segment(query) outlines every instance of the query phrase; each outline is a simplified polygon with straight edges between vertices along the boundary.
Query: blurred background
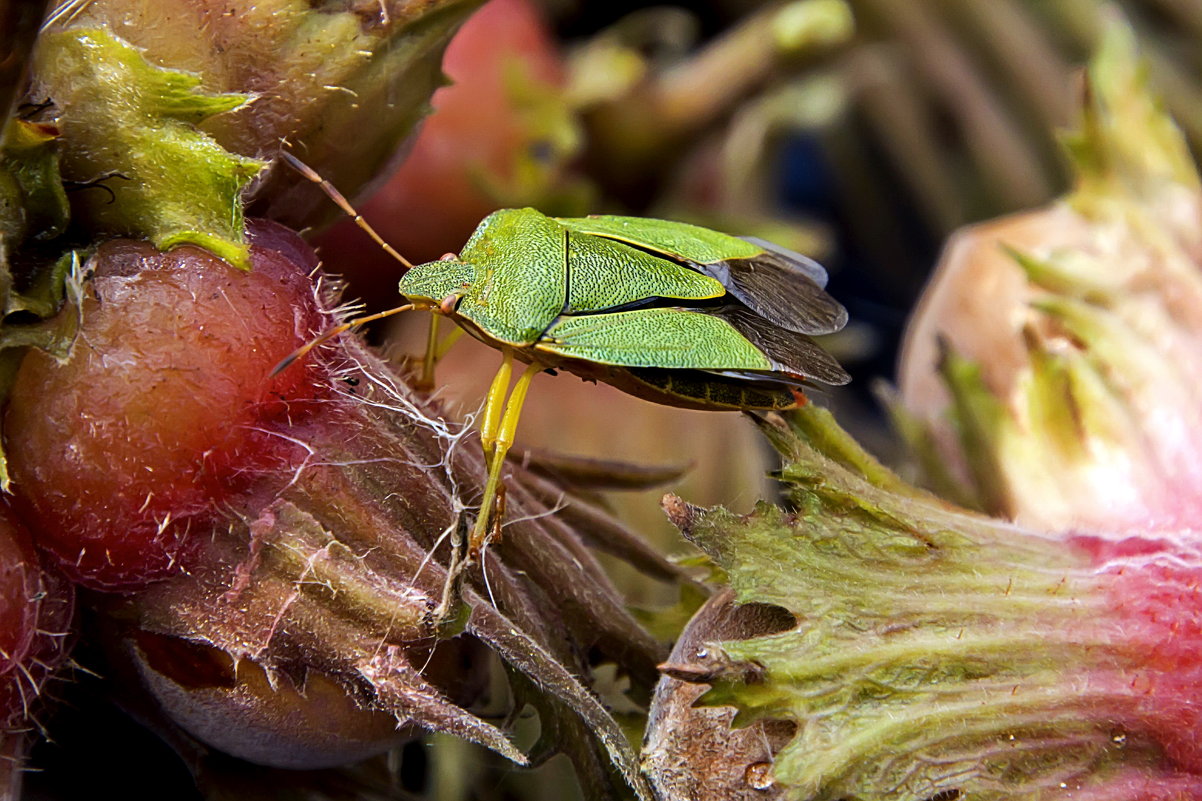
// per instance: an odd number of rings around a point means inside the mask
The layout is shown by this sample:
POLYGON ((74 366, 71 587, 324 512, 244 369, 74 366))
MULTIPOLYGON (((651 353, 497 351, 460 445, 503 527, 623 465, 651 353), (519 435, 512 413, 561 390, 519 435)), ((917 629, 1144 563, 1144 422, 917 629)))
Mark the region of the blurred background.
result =
MULTIPOLYGON (((898 452, 871 392, 874 381, 891 376, 904 324, 946 237, 960 226, 1050 202, 1068 186, 1056 131, 1070 122, 1082 86, 1079 72, 1109 15, 1124 14, 1137 32, 1155 84, 1197 154, 1202 148, 1202 0, 801 0, 787 4, 718 0, 681 6, 563 0, 489 0, 453 40, 443 67, 452 83, 435 94, 433 112, 387 174, 354 200, 383 236, 415 263, 458 250, 480 219, 494 208, 531 205, 552 214, 621 213, 684 219, 734 234, 761 236, 817 258, 830 270, 830 292, 849 308, 852 323, 823 342, 856 378, 848 388, 812 393, 869 447, 889 459, 898 452)), ((537 378, 518 433, 519 448, 682 468, 684 477, 665 487, 607 498, 625 522, 666 552, 688 557, 686 546, 660 512, 658 498, 669 487, 691 502, 746 510, 758 498, 773 497, 771 456, 743 416, 662 408, 568 376, 537 378)), ((390 785, 389 797, 453 799, 564 799, 569 774, 564 763, 538 775, 474 766, 477 751, 445 739, 431 767, 422 744, 404 749, 402 758, 345 771, 270 777, 231 763, 221 798, 365 798, 390 785)), ((47 774, 27 782, 29 798, 70 798, 64 783, 81 774, 97 732, 139 750, 145 774, 125 776, 128 797, 162 797, 162 787, 190 787, 188 775, 163 746, 107 706, 92 707, 82 678, 74 724, 61 724, 59 742, 40 745, 33 762, 47 774)), ((349 295, 373 310, 394 306, 399 268, 360 231, 331 211, 331 227, 316 238, 326 268, 347 278, 349 295)), ((474 413, 496 368, 498 353, 464 338, 439 365, 437 391, 459 416, 474 413)), ((428 323, 416 314, 370 332, 399 361, 421 353, 428 323)), ((633 604, 655 609, 675 602, 679 590, 613 567, 633 604)))

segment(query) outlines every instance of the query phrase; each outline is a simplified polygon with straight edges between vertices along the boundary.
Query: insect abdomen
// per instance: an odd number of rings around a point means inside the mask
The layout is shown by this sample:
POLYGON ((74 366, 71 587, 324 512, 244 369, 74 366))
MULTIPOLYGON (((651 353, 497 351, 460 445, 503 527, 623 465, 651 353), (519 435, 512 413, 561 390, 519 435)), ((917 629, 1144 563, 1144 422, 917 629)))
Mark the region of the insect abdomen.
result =
POLYGON ((787 384, 774 384, 768 381, 756 383, 724 378, 700 371, 645 368, 629 368, 608 376, 607 382, 628 393, 656 403, 690 409, 714 411, 763 410, 784 410, 796 407, 799 403, 798 395, 787 384))

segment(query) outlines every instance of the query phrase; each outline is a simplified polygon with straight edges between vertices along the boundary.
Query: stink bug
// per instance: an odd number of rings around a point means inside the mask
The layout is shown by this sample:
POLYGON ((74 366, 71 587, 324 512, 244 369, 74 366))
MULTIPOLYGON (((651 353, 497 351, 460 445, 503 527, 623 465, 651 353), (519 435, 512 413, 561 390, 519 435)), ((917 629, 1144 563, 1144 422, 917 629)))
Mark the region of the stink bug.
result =
MULTIPOLYGON (((531 379, 539 372, 559 368, 662 404, 705 410, 777 410, 803 404, 802 387, 813 382, 840 386, 851 378, 810 336, 841 330, 847 320, 846 310, 825 291, 826 270, 808 258, 760 240, 738 238, 685 223, 630 217, 551 218, 531 208, 498 210, 483 220, 460 253, 414 267, 387 245, 327 182, 288 153, 282 158, 323 189, 375 239, 407 267, 398 288, 408 302, 404 306, 343 324, 303 347, 276 370, 332 336, 376 318, 415 308, 450 318, 471 335, 502 352, 502 362, 484 403, 480 432, 490 471, 468 546, 469 561, 486 543, 503 465, 531 379), (527 364, 510 394, 513 360, 527 364)), ((433 329, 427 355, 427 373, 436 355, 433 329)))

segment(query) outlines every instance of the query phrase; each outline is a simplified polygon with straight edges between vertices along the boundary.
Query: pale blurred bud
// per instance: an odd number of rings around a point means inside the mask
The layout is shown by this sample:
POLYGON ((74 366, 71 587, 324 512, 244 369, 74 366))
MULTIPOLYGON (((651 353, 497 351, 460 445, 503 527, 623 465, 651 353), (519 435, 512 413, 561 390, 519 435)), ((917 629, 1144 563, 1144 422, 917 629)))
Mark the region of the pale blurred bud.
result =
POLYGON ((929 426, 910 428, 918 441, 928 436, 941 458, 927 459, 927 467, 943 462, 948 471, 935 484, 967 479, 981 508, 1041 528, 1145 529, 1182 527, 1198 517, 1202 484, 1202 411, 1193 392, 1202 377, 1202 229, 1202 194, 1184 140, 1150 95, 1129 29, 1114 24, 1091 65, 1080 130, 1064 139, 1079 176, 1073 193, 1048 208, 971 227, 953 237, 911 323, 899 371, 900 401, 906 412, 929 426))

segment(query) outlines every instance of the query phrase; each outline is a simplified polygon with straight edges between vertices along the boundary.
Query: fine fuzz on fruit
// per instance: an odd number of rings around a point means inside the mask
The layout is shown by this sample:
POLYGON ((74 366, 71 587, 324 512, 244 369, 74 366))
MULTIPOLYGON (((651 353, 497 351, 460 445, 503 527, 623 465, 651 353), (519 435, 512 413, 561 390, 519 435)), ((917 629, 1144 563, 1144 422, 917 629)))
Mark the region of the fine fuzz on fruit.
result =
POLYGON ((147 243, 122 241, 103 245, 91 263, 95 269, 81 313, 86 323, 68 359, 61 363, 39 350, 28 354, 18 375, 4 424, 19 508, 43 547, 73 579, 97 589, 133 589, 177 571, 188 559, 193 535, 202 537, 222 517, 221 502, 253 479, 257 471, 291 457, 291 444, 261 432, 265 422, 296 414, 320 392, 304 366, 270 377, 273 366, 324 326, 326 319, 317 309, 305 268, 313 266, 311 254, 298 250, 269 226, 259 225, 252 236, 251 273, 244 273, 199 248, 181 247, 163 255, 147 243))
POLYGON ((43 568, 28 532, 6 503, 0 505, 0 734, 31 726, 30 718, 45 679, 61 660, 67 649, 73 598, 72 588, 64 579, 43 568))
POLYGON ((20 798, 23 756, 32 740, 30 734, 38 730, 43 711, 40 696, 44 693, 47 680, 64 659, 71 644, 70 627, 74 604, 74 590, 64 577, 42 565, 29 533, 17 518, 7 502, 0 502, 0 799, 20 798))

